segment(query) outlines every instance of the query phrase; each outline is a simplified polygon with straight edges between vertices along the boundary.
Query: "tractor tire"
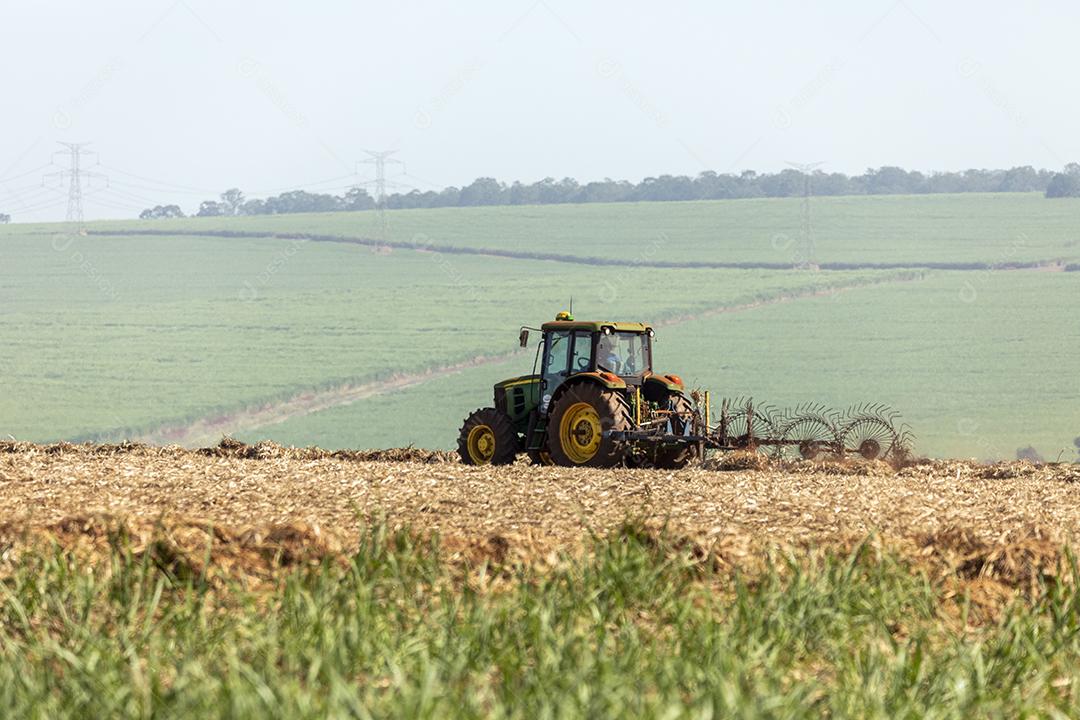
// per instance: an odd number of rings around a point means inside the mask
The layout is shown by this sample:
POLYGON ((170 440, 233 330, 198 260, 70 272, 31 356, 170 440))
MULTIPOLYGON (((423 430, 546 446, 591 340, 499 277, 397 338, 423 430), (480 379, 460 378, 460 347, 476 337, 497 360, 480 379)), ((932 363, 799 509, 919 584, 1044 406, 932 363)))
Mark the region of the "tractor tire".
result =
POLYGON ((608 390, 590 382, 582 382, 569 388, 556 401, 549 418, 547 447, 552 461, 559 466, 611 467, 622 466, 626 450, 624 445, 602 435, 605 430, 628 431, 634 428, 629 405, 621 393, 608 390))
POLYGON ((469 465, 504 465, 513 463, 519 447, 518 437, 508 416, 497 408, 479 408, 466 418, 460 430, 458 444, 458 452, 462 462, 469 465))
MULTIPOLYGON (((698 458, 699 452, 698 444, 686 444, 659 448, 656 453, 655 462, 655 467, 659 469, 682 469, 698 458)), ((692 409, 692 404, 686 396, 679 392, 669 392, 668 397, 669 409, 682 413, 689 413, 692 409)), ((689 423, 680 419, 672 419, 672 431, 676 434, 681 434, 685 432, 689 423)))

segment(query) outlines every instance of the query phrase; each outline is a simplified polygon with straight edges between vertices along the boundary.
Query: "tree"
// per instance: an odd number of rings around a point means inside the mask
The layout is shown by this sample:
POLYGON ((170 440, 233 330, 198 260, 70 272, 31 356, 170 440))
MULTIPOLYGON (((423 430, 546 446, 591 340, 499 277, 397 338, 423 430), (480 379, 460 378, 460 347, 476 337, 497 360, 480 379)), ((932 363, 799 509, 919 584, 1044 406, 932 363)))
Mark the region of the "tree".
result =
POLYGON ((539 189, 536 184, 525 185, 519 181, 515 181, 507 191, 509 203, 513 205, 519 205, 538 204, 540 201, 539 189))
POLYGON ((231 215, 239 215, 245 200, 244 194, 237 188, 231 188, 220 195, 221 203, 225 211, 224 214, 231 215))
POLYGON ((264 200, 260 199, 253 199, 245 202, 240 209, 240 214, 245 215, 255 215, 266 214, 266 204, 264 200))
POLYGON ((341 198, 327 194, 315 194, 300 190, 283 193, 275 197, 269 198, 265 201, 266 212, 270 214, 281 214, 311 212, 327 212, 339 210, 341 206, 341 198))
POLYGON ((0 224, 8 224, 11 220, 11 215, 7 214, 0 213, 0 224))
POLYGON ((926 191, 926 178, 921 173, 905 171, 901 168, 893 166, 884 166, 877 169, 869 169, 863 176, 865 191, 870 194, 901 194, 920 193, 926 191))
POLYGON ((633 198, 634 186, 626 181, 615 181, 606 177, 603 181, 589 183, 582 187, 578 195, 578 202, 588 203, 595 202, 623 202, 633 198))
POLYGON ((222 203, 215 201, 208 200, 202 202, 197 213, 197 217, 214 217, 226 215, 226 208, 222 203))
POLYGON ((1039 190, 1045 188, 1041 184, 1038 172, 1032 166, 1024 166, 1020 167, 1015 167, 1005 172, 1004 176, 997 189, 1002 192, 1029 192, 1039 190))
POLYGON ((693 181, 685 176, 674 176, 665 174, 658 177, 647 177, 639 184, 637 197, 644 200, 668 201, 693 199, 695 193, 693 181))
POLYGON ((164 206, 158 205, 150 209, 146 209, 140 213, 139 218, 144 219, 181 218, 185 217, 185 215, 179 206, 173 204, 164 206))
POLYGON ((369 194, 366 189, 358 187, 352 187, 346 193, 343 198, 342 209, 354 211, 369 210, 375 208, 375 201, 369 194))
MULTIPOLYGON (((480 177, 461 189, 451 186, 440 190, 397 192, 386 196, 385 207, 395 209, 542 204, 697 200, 770 197, 799 197, 806 191, 806 175, 794 169, 786 169, 771 174, 749 170, 727 175, 705 170, 695 177, 664 175, 648 177, 637 183, 607 178, 582 184, 570 177, 558 181, 550 177, 528 184, 516 181, 509 185, 490 177, 480 177)), ((1046 191, 1048 197, 1080 196, 1080 163, 1069 163, 1060 174, 1025 166, 1002 170, 970 169, 958 172, 936 172, 928 175, 894 166, 875 167, 858 176, 814 171, 810 178, 810 191, 814 196, 988 192, 1021 192, 1046 191)), ((249 215, 341 211, 365 211, 375 209, 377 203, 366 190, 354 186, 340 196, 296 190, 265 199, 247 200, 237 187, 222 193, 217 200, 208 200, 199 207, 198 216, 249 215)), ((159 217, 150 210, 145 217, 159 217)))
POLYGON ((1062 173, 1059 173, 1054 175, 1047 187, 1045 194, 1045 198, 1057 198, 1076 197, 1080 196, 1080 176, 1062 173))
MULTIPOLYGON (((760 184, 763 193, 768 197, 791 197, 803 195, 807 188, 806 177, 802 172, 792 169, 786 169, 777 174, 767 175, 762 177, 760 184)), ((808 187, 813 191, 813 184, 808 187)))
POLYGON ((463 206, 496 205, 503 204, 506 189, 503 184, 492 178, 477 178, 469 185, 462 188, 459 197, 459 204, 463 206))

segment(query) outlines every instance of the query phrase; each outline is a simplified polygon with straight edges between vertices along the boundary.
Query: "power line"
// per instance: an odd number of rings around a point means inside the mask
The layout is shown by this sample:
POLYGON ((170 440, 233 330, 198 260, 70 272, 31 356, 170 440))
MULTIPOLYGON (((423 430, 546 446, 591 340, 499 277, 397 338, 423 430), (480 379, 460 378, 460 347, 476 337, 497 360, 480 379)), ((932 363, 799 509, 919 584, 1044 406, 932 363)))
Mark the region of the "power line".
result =
POLYGON ((261 190, 252 190, 247 192, 254 195, 268 195, 282 192, 293 191, 298 189, 309 188, 320 185, 323 185, 351 178, 357 178, 356 172, 349 174, 308 183, 298 184, 271 189, 261 190))
POLYGON ((5 189, 6 194, 19 202, 24 204, 29 200, 34 198, 34 197, 53 193, 58 191, 57 188, 41 185, 29 186, 16 189, 5 189))
POLYGON ((0 183, 5 183, 40 172, 48 167, 52 166, 52 163, 48 163, 32 170, 7 178, 0 179, 0 183))
POLYGON ((119 181, 110 177, 110 186, 117 186, 145 190, 156 193, 161 193, 165 192, 172 193, 176 193, 206 198, 207 193, 201 191, 187 190, 181 190, 171 189, 165 190, 160 187, 152 187, 147 185, 143 185, 119 181))
POLYGON ((63 206, 66 202, 66 198, 58 198, 50 201, 41 200, 19 209, 20 212, 35 212, 42 209, 63 206))
POLYGON ((403 172, 402 175, 418 181, 434 189, 441 190, 445 188, 445 185, 441 185, 433 182, 429 180, 422 178, 410 173, 403 172))
POLYGON ((132 203, 126 203, 109 199, 105 199, 94 196, 87 196, 86 201, 92 204, 130 212, 137 212, 145 209, 132 203))
POLYGON ((50 208, 63 206, 66 202, 66 198, 58 197, 53 200, 47 201, 39 198, 38 201, 26 206, 19 208, 18 212, 31 213, 50 208))
POLYGON ((103 165, 101 166, 113 173, 117 173, 131 177, 154 185, 158 185, 171 188, 176 188, 202 194, 208 193, 213 195, 218 191, 159 180, 121 170, 111 166, 103 165))
POLYGON ((150 199, 125 190, 113 187, 111 183, 105 189, 106 191, 119 196, 124 197, 134 202, 145 203, 152 205, 159 204, 154 200, 150 199))

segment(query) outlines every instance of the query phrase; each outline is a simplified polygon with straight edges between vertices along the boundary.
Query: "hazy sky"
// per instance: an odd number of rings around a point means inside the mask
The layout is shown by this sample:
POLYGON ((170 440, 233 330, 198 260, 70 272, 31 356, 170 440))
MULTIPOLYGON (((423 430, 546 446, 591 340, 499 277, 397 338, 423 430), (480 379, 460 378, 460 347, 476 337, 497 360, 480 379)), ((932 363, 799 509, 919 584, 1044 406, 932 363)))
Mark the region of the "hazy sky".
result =
POLYGON ((58 141, 92 141, 100 168, 116 185, 87 199, 88 217, 125 217, 152 203, 176 202, 190 212, 201 200, 236 185, 253 197, 296 187, 341 192, 353 177, 372 178, 371 166, 357 165, 365 149, 397 149, 406 166, 392 168, 400 187, 435 188, 489 175, 507 181, 555 177, 640 179, 648 175, 780 169, 788 162, 824 162, 824 169, 851 173, 890 163, 923 170, 1030 165, 1055 169, 1080 158, 1080 101, 1076 77, 1080 3, 934 2, 927 0, 843 2, 595 2, 508 0, 482 3, 230 2, 203 0, 80 1, 6 0, 3 11, 3 139, 0 145, 0 209, 21 221, 63 218, 65 192, 39 187, 58 141))

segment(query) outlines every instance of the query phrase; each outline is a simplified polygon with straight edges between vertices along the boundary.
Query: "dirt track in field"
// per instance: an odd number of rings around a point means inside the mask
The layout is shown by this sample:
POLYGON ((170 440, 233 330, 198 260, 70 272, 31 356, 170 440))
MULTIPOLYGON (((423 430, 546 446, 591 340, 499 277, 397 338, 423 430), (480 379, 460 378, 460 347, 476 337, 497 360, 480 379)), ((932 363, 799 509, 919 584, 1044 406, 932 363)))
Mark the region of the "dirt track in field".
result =
POLYGON ((237 445, 199 452, 173 448, 54 446, 0 443, 0 560, 21 544, 40 544, 43 535, 73 546, 108 535, 106 528, 122 522, 135 537, 165 531, 192 556, 201 556, 209 542, 259 548, 257 557, 321 555, 354 546, 361 527, 377 519, 423 534, 436 532, 460 555, 535 564, 585 547, 591 535, 607 535, 630 518, 684 540, 696 553, 726 567, 748 567, 761 560, 764 549, 848 549, 867 538, 936 569, 989 578, 1015 588, 1054 571, 1064 544, 1075 542, 1080 520, 1080 465, 977 464, 935 461, 896 471, 882 464, 796 464, 781 469, 724 471, 588 470, 519 465, 477 469, 446 460, 446 454, 411 451, 356 454, 237 445))
MULTIPOLYGON (((131 439, 148 444, 175 444, 187 447, 195 447, 215 442, 224 436, 231 436, 364 399, 397 391, 468 369, 502 362, 517 356, 525 357, 529 353, 516 351, 479 356, 460 362, 437 367, 414 373, 400 373, 386 379, 358 384, 345 384, 324 389, 305 391, 284 400, 249 407, 226 413, 218 413, 184 424, 166 425, 141 434, 131 439)), ((836 295, 844 291, 880 284, 918 280, 919 275, 903 275, 898 277, 877 278, 853 282, 841 287, 809 289, 778 294, 774 297, 749 303, 716 307, 692 314, 677 315, 652 323, 657 329, 725 314, 744 312, 765 306, 804 299, 836 295)))

